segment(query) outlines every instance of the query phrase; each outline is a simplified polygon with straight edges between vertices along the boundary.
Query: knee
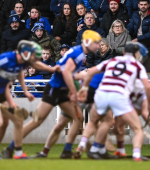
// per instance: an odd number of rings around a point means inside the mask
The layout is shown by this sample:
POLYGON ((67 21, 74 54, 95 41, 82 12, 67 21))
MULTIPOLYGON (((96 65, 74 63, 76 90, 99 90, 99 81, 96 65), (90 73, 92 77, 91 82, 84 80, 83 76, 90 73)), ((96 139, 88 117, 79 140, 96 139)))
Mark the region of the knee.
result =
POLYGON ((21 128, 23 125, 23 121, 19 120, 16 120, 14 123, 17 128, 21 128))

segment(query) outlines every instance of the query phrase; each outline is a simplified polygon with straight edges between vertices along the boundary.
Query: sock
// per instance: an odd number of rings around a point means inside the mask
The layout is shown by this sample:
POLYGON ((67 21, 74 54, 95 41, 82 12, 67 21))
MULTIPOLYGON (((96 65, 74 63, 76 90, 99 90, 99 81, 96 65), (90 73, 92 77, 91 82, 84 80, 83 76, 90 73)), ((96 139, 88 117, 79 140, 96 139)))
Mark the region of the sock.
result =
POLYGON ((125 154, 126 152, 124 146, 124 141, 117 141, 117 152, 118 150, 121 154, 125 154))
POLYGON ((106 149, 104 144, 99 144, 101 143, 94 142, 90 150, 92 152, 100 152, 98 153, 102 154, 106 153, 106 149))
POLYGON ((64 150, 69 151, 73 150, 72 149, 72 145, 74 144, 70 143, 66 143, 65 146, 64 150))
POLYGON ((86 146, 87 142, 88 142, 88 138, 86 137, 82 137, 80 142, 78 146, 79 147, 83 147, 85 150, 86 146))
POLYGON ((21 156, 23 154, 22 147, 15 147, 15 156, 21 156))
POLYGON ((139 148, 133 148, 133 158, 140 158, 141 156, 141 149, 139 148))
POLYGON ((13 151, 15 147, 14 142, 13 140, 8 147, 11 151, 13 151))
POLYGON ((42 152, 39 152, 42 154, 46 156, 47 156, 50 150, 50 148, 46 146, 44 146, 44 148, 42 152))

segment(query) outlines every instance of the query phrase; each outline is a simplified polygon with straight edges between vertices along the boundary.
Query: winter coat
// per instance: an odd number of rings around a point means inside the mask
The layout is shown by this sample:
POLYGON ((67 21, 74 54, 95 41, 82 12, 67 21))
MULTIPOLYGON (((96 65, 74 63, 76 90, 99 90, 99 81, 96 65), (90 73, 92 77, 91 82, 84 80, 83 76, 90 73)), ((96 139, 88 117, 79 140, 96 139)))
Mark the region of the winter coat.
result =
MULTIPOLYGON (((39 71, 35 72, 37 73, 35 74, 42 75, 44 79, 50 79, 53 73, 48 72, 44 71, 37 70, 39 71)), ((51 66, 55 66, 56 64, 50 57, 49 59, 45 61, 43 61, 43 59, 40 61, 47 65, 51 66)))
MULTIPOLYGON (((138 11, 138 6, 139 0, 126 0, 126 6, 128 10, 129 19, 130 18, 131 18, 134 12, 138 11)), ((149 0, 149 4, 150 2, 150 0, 149 0)))
POLYGON ((115 52, 111 49, 109 49, 102 57, 101 54, 98 50, 95 54, 96 55, 87 55, 86 60, 86 65, 91 65, 91 67, 97 65, 102 62, 111 58, 115 57, 116 56, 115 52))
POLYGON ((76 10, 77 0, 52 0, 50 6, 50 11, 51 11, 56 14, 60 13, 61 10, 64 3, 69 2, 70 2, 75 10, 76 10), (59 6, 57 5, 60 4, 59 6))
POLYGON ((94 25, 90 28, 92 29, 89 29, 88 26, 87 28, 85 24, 83 28, 82 29, 82 30, 79 31, 77 37, 76 41, 76 45, 80 45, 81 43, 82 35, 85 30, 90 30, 96 31, 97 32, 103 37, 105 37, 105 32, 100 28, 95 25, 97 24, 92 24, 94 25))
POLYGON ((131 19, 127 27, 127 29, 132 38, 137 38, 139 42, 141 41, 150 40, 150 14, 145 17, 142 22, 142 31, 143 35, 137 37, 137 33, 141 23, 141 15, 140 17, 138 10, 137 12, 133 12, 135 13, 133 14, 131 19))
MULTIPOLYGON (((51 32, 51 26, 47 18, 43 17, 40 17, 44 20, 44 24, 45 30, 47 30, 50 35, 51 32)), ((30 28, 30 17, 27 21, 27 26, 26 27, 31 30, 33 28, 30 28)))
POLYGON ((28 40, 30 36, 30 30, 26 29, 27 28, 22 29, 18 28, 20 29, 16 30, 15 31, 10 28, 10 29, 7 30, 3 32, 2 36, 1 47, 1 53, 8 51, 11 51, 16 50, 17 46, 17 45, 19 41, 25 39, 23 40, 28 40))
POLYGON ((118 19, 122 21, 125 27, 127 27, 127 25, 129 22, 129 18, 127 9, 124 5, 120 4, 118 12, 114 15, 112 13, 110 9, 103 15, 102 21, 100 25, 100 28, 104 30, 106 34, 107 36, 109 32, 109 30, 113 22, 118 19))
POLYGON ((41 47, 48 46, 50 48, 51 54, 54 58, 54 60, 55 62, 61 58, 60 51, 59 49, 61 45, 57 39, 56 39, 51 35, 46 32, 45 31, 43 35, 39 40, 35 34, 33 34, 30 40, 35 42, 39 44, 41 47))
MULTIPOLYGON (((31 88, 32 89, 28 91, 41 91, 45 88, 43 87, 39 87, 37 86, 43 85, 44 87, 45 83, 35 83, 36 87, 29 84, 32 84, 29 82, 24 83, 27 85, 30 85, 31 88)), ((25 77, 25 79, 43 79, 43 78, 41 75, 37 75, 33 74, 35 75, 25 77)), ((31 93, 35 96, 34 97, 38 98, 42 97, 42 93, 31 93)), ((20 86, 19 86, 15 88, 15 91, 22 91, 22 87, 20 86)), ((18 97, 24 97, 26 96, 22 93, 16 93, 18 97)), ((19 83, 16 84, 19 85, 19 83)))

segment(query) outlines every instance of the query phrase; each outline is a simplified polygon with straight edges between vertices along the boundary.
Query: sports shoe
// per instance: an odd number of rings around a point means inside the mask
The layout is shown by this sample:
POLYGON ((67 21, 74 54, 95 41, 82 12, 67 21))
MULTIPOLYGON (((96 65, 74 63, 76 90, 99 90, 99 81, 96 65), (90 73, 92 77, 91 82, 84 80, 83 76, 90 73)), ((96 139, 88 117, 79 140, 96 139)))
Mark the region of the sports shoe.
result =
POLYGON ((142 156, 139 158, 135 158, 134 156, 133 161, 138 162, 144 161, 148 161, 150 160, 146 157, 142 156))
POLYGON ((80 147, 77 147, 75 152, 73 154, 73 158, 76 159, 80 159, 84 151, 84 148, 82 146, 78 146, 80 147))
POLYGON ((90 150, 87 154, 87 155, 89 158, 98 160, 102 159, 99 153, 100 152, 90 152, 90 150))
POLYGON ((26 153, 22 153, 22 154, 23 155, 19 156, 14 155, 14 159, 29 159, 29 156, 28 158, 26 153))
POLYGON ((101 158, 104 159, 117 159, 119 157, 111 155, 107 152, 105 154, 101 154, 99 153, 101 158))
POLYGON ((11 108, 2 104, 1 105, 0 107, 3 113, 7 112, 7 111, 11 113, 17 117, 22 120, 26 120, 28 117, 29 113, 26 109, 22 108, 11 108))
POLYGON ((73 157, 73 153, 70 151, 63 150, 63 151, 60 156, 61 159, 71 159, 73 157))
POLYGON ((10 148, 6 147, 8 148, 4 148, 2 152, 3 157, 7 159, 12 159, 13 157, 13 152, 10 148))
POLYGON ((116 156, 118 156, 118 158, 126 158, 127 157, 126 153, 122 154, 121 152, 117 151, 113 154, 116 156))
POLYGON ((35 155, 30 156, 30 158, 47 158, 47 156, 43 154, 39 153, 38 153, 35 155))

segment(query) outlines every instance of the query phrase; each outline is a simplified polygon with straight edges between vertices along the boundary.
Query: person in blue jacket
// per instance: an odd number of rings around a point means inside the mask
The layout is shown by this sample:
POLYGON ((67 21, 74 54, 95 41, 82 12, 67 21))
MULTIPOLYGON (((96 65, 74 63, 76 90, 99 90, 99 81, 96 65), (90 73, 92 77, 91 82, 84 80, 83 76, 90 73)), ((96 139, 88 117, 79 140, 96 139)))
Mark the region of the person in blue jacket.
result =
POLYGON ((85 20, 84 21, 85 25, 81 28, 83 29, 79 31, 77 35, 76 44, 76 45, 80 45, 81 43, 82 35, 85 30, 92 30, 97 32, 103 37, 105 37, 105 33, 102 29, 97 27, 95 23, 95 18, 93 14, 89 12, 85 15, 85 20))
POLYGON ((130 21, 128 25, 127 26, 127 30, 128 30, 130 35, 131 35, 133 43, 134 42, 139 42, 146 46, 147 47, 149 47, 150 35, 150 15, 149 0, 139 0, 139 5, 138 3, 139 11, 134 12, 130 21))
MULTIPOLYGON (((128 11, 129 18, 131 18, 133 14, 133 13, 138 11, 138 6, 139 0, 126 0, 126 6, 128 10, 128 11)), ((150 2, 150 0, 149 0, 149 4, 150 2)))
POLYGON ((40 7, 35 6, 31 8, 30 13, 30 18, 26 21, 27 25, 26 27, 31 30, 34 26, 34 22, 35 24, 41 17, 43 19, 44 25, 45 31, 46 29, 49 34, 51 33, 51 26, 47 18, 46 18, 42 16, 41 15, 39 8, 40 7))

